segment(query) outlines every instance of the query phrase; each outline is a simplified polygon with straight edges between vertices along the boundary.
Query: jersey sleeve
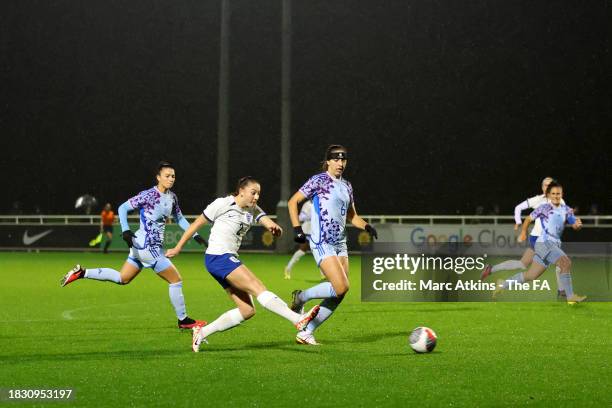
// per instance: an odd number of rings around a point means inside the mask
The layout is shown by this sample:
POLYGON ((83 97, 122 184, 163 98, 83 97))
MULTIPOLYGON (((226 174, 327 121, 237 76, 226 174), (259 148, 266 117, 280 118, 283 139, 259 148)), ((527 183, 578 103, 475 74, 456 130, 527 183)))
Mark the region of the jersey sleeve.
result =
POLYGON ((127 200, 133 209, 138 209, 143 207, 147 201, 148 197, 147 193, 148 191, 149 190, 144 190, 139 193, 135 196, 127 200))
POLYGON ((573 209, 569 207, 567 207, 567 209, 566 220, 569 225, 572 225, 576 223, 576 217, 575 217, 573 209))
POLYGON ((172 214, 177 222, 178 222, 179 219, 183 218, 183 215, 179 205, 178 198, 173 192, 173 201, 172 214))
POLYGON ((515 207, 514 212, 515 223, 517 224, 521 224, 522 223, 521 216, 522 211, 527 209, 530 208, 528 203, 529 199, 520 203, 515 207))
POLYGON ((534 220, 543 216, 548 210, 550 206, 550 204, 543 204, 538 207, 533 211, 531 212, 530 216, 532 220, 534 220))
POLYGON ((298 190, 306 197, 310 199, 319 191, 321 184, 321 179, 320 175, 316 175, 308 179, 304 185, 298 190))
POLYGON ((259 206, 256 206, 253 211, 253 224, 254 224, 258 223, 261 219, 263 217, 267 215, 259 206))
POLYGON ((219 214, 222 209, 224 205, 224 198, 218 198, 208 205, 204 210, 202 214, 208 221, 212 223, 221 214, 219 214))
POLYGON ((539 206, 536 204, 538 203, 540 199, 540 195, 536 195, 527 199, 526 202, 528 207, 526 208, 531 208, 533 209, 539 206))

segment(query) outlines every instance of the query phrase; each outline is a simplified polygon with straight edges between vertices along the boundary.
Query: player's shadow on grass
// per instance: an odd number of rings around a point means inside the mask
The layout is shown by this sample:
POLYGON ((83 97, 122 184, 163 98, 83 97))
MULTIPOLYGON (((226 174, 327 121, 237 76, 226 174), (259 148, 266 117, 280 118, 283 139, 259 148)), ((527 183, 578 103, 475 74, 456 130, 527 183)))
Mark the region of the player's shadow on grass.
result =
POLYGON ((352 336, 349 338, 344 337, 341 339, 328 339, 324 342, 327 344, 334 344, 357 343, 371 343, 379 341, 386 339, 397 337, 406 337, 408 333, 404 330, 399 331, 387 332, 371 332, 364 334, 360 336, 352 336))
POLYGON ((301 346, 291 342, 285 341, 278 341, 276 342, 253 343, 247 344, 242 344, 238 346, 229 346, 225 347, 221 345, 217 346, 212 346, 210 347, 205 345, 201 347, 201 351, 205 353, 223 353, 237 351, 260 350, 277 350, 304 353, 312 352, 313 348, 301 346))
POLYGON ((162 356, 179 356, 187 353, 184 349, 171 350, 161 349, 151 349, 147 350, 134 350, 112 351, 73 352, 64 354, 63 353, 43 354, 32 354, 16 356, 2 356, 3 364, 10 364, 19 365, 30 362, 51 361, 81 361, 117 359, 118 360, 131 360, 156 359, 162 356))

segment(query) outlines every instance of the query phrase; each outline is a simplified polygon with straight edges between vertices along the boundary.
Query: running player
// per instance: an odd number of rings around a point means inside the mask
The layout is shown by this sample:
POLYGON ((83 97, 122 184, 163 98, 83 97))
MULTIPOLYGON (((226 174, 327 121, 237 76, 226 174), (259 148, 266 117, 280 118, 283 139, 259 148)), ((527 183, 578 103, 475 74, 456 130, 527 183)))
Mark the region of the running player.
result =
MULTIPOLYGON (((539 223, 536 223, 530 233, 528 242, 529 246, 525 250, 520 260, 508 260, 495 265, 487 264, 483 270, 481 277, 482 281, 492 274, 502 271, 521 269, 527 269, 532 262, 535 254, 534 248, 535 242, 542 232, 539 223)), ((555 180, 551 177, 545 177, 542 181, 541 186, 542 190, 542 194, 534 196, 520 203, 515 208, 514 213, 515 223, 514 228, 516 232, 522 223, 521 216, 522 211, 529 209, 536 209, 541 205, 549 202, 546 193, 548 185, 555 180)), ((560 297, 565 297, 566 295, 562 288, 560 280, 560 269, 557 265, 556 270, 556 277, 558 290, 556 294, 560 297)), ((562 204, 566 203, 562 199, 562 204)))
POLYGON ((103 253, 108 253, 108 248, 112 242, 113 234, 113 227, 115 216, 110 203, 106 203, 103 210, 100 215, 101 216, 100 223, 100 232, 106 234, 106 239, 103 250, 103 253))
POLYGON ((306 314, 295 313, 279 298, 273 293, 267 290, 263 283, 238 259, 238 250, 243 238, 253 224, 260 223, 275 236, 279 236, 283 233, 281 227, 271 220, 257 204, 261 189, 259 182, 251 177, 243 177, 238 182, 236 191, 231 195, 217 199, 207 206, 202 213, 185 232, 175 247, 167 251, 167 257, 173 257, 179 254, 183 246, 197 230, 207 223, 213 223, 210 234, 209 244, 205 254, 205 264, 208 271, 225 290, 237 307, 224 313, 213 322, 203 327, 197 326, 193 328, 192 351, 199 352, 201 342, 207 342, 207 338, 214 333, 227 330, 238 325, 243 321, 252 318, 255 312, 252 296, 265 308, 290 321, 299 330, 305 327, 319 311, 318 305, 306 314))
POLYGON ((496 293, 508 288, 514 283, 522 283, 531 281, 538 278, 550 264, 555 264, 560 267, 561 271, 560 277, 561 285, 567 296, 567 302, 571 304, 584 301, 587 297, 574 294, 570 271, 571 265, 570 259, 561 249, 561 237, 566 222, 576 230, 582 227, 581 219, 575 217, 571 208, 562 203, 563 189, 561 185, 555 181, 550 181, 547 190, 547 196, 551 202, 541 205, 528 216, 523 223, 521 232, 518 241, 522 242, 526 240, 528 227, 533 220, 540 225, 542 232, 534 244, 535 252, 534 261, 527 272, 520 272, 506 280, 499 280, 496 293))
MULTIPOLYGON (((183 215, 178 204, 177 196, 170 190, 175 182, 175 170, 173 164, 163 161, 157 167, 157 186, 141 192, 124 203, 118 209, 122 231, 122 236, 130 249, 129 256, 119 272, 110 268, 100 268, 86 269, 78 264, 61 279, 61 287, 82 278, 113 282, 122 285, 129 284, 140 272, 144 268, 152 268, 160 277, 168 282, 170 300, 175 310, 179 329, 188 329, 206 323, 189 318, 187 314, 182 289, 182 279, 178 271, 168 258, 164 256, 163 243, 166 220, 172 215, 183 230, 187 230, 190 224, 183 215), (130 229, 127 218, 127 213, 138 209, 140 216, 140 229, 134 234, 130 229)), ((196 234, 192 237, 199 243, 205 245, 205 240, 200 236, 196 234)))
MULTIPOLYGON (((306 235, 307 239, 309 238, 311 231, 311 223, 312 203, 310 200, 306 200, 302 206, 298 217, 305 235, 306 235)), ((284 279, 291 279, 291 272, 293 267, 309 250, 309 246, 307 242, 299 243, 299 246, 289 261, 284 270, 284 279)), ((324 276, 321 271, 322 279, 324 276)))
POLYGON ((306 199, 311 199, 313 203, 312 231, 309 240, 310 248, 317 265, 322 271, 328 280, 306 290, 297 290, 293 292, 292 310, 300 312, 306 302, 312 299, 322 299, 319 314, 310 322, 306 328, 297 334, 296 341, 301 344, 318 345, 313 333, 325 321, 329 318, 341 302, 349 289, 348 272, 349 268, 345 229, 347 220, 356 227, 367 231, 373 238, 377 238, 377 231, 357 214, 353 198, 353 190, 351 184, 342 177, 347 165, 347 149, 340 145, 332 145, 327 148, 322 166, 323 172, 312 177, 292 196, 288 203, 289 212, 294 229, 296 242, 301 243, 306 242, 306 235, 299 223, 298 212, 298 204, 306 199))

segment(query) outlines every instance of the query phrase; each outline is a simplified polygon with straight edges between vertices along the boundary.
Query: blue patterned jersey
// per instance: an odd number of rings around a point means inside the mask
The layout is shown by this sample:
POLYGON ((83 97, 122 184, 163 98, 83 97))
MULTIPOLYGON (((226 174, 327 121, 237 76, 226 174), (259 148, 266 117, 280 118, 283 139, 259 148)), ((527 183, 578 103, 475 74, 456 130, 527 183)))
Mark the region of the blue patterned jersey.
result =
POLYGON ((177 220, 183 217, 178 202, 176 194, 169 190, 165 193, 162 193, 155 187, 146 190, 127 200, 134 210, 138 209, 140 217, 140 227, 134 240, 135 246, 142 248, 146 247, 161 248, 163 244, 166 221, 172 214, 177 220))
POLYGON ((542 242, 551 241, 559 243, 561 242, 561 238, 566 222, 571 225, 575 223, 576 219, 571 208, 564 204, 560 204, 557 208, 548 202, 540 206, 529 215, 537 223, 539 223, 542 229, 541 235, 538 237, 537 242, 542 242))
POLYGON ((303 194, 312 201, 313 205, 311 217, 311 234, 310 238, 314 244, 324 243, 333 244, 346 242, 346 236, 345 232, 346 224, 346 215, 353 202, 353 190, 351 184, 343 178, 335 179, 326 172, 311 177, 299 190, 303 194))

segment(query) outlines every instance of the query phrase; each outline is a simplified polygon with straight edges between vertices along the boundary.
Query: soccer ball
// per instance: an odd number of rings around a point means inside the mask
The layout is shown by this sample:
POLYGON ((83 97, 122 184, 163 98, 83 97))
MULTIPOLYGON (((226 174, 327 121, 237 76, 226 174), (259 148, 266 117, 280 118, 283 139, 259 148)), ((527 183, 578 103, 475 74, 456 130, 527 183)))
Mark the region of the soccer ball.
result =
POLYGON ((417 353, 424 353, 431 352, 435 348, 437 341, 437 337, 435 333, 432 329, 425 327, 416 327, 411 333, 409 337, 409 344, 412 349, 417 353))

